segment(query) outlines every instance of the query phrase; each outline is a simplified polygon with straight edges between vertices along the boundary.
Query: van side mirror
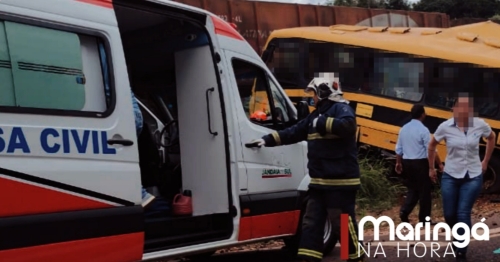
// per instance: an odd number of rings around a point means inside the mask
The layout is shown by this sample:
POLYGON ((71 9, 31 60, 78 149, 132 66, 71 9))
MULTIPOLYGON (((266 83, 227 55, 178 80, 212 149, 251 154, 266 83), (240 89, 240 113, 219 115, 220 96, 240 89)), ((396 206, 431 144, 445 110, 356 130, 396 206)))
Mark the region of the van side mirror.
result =
POLYGON ((310 113, 309 108, 309 106, 307 102, 305 101, 300 101, 296 104, 297 114, 298 121, 299 121, 306 118, 309 114, 310 113))
POLYGON ((278 107, 275 108, 276 116, 277 120, 280 122, 284 122, 284 113, 282 109, 278 107))
POLYGON ((284 113, 282 109, 278 107, 275 108, 276 121, 280 129, 284 129, 286 127, 288 123, 285 123, 284 113))

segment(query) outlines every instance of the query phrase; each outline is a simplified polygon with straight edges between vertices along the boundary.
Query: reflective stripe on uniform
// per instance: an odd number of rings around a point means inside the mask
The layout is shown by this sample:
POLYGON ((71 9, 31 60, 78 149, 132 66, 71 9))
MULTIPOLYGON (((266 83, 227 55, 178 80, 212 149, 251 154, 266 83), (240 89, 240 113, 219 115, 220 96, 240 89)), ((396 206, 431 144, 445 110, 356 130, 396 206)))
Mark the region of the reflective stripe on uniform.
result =
POLYGON ((344 179, 329 179, 315 178, 311 178, 310 184, 322 185, 333 186, 343 186, 356 185, 360 185, 360 178, 344 179))
POLYGON ((334 118, 330 117, 328 117, 326 121, 326 132, 328 133, 332 133, 333 124, 334 120, 334 118))
POLYGON ((323 136, 322 136, 318 133, 311 133, 313 134, 308 134, 307 139, 308 140, 326 139, 336 139, 340 138, 339 136, 332 134, 327 134, 323 136))
POLYGON ((280 145, 281 143, 280 137, 278 133, 279 132, 273 132, 272 135, 275 141, 276 145, 280 145))
POLYGON ((308 249, 299 249, 298 251, 298 255, 300 255, 312 257, 316 258, 321 259, 323 258, 323 254, 320 252, 308 249))
POLYGON ((359 247, 359 243, 358 239, 354 225, 352 221, 352 217, 350 215, 349 217, 349 222, 348 224, 350 236, 352 238, 355 249, 356 250, 350 251, 354 253, 350 253, 349 255, 349 259, 356 259, 362 256, 364 253, 363 249, 359 247), (359 250, 359 255, 358 253, 359 250))

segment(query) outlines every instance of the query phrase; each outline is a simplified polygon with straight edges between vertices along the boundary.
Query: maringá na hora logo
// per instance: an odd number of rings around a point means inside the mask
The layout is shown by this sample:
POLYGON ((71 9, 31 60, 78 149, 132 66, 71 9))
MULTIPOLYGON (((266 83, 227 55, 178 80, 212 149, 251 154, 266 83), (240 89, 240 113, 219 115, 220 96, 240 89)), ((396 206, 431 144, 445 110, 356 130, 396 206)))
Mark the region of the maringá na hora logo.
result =
MULTIPOLYGON (((374 230, 374 241, 380 241, 380 225, 385 221, 389 227, 389 241, 397 241, 397 257, 410 257, 410 245, 413 245, 413 252, 416 257, 425 257, 427 252, 431 252, 431 258, 435 256, 440 257, 439 252, 444 256, 449 255, 456 256, 453 248, 453 244, 459 248, 466 247, 470 242, 472 238, 478 241, 489 241, 489 228, 484 222, 486 218, 482 218, 481 221, 475 224, 470 229, 466 223, 457 223, 451 228, 444 222, 437 223, 432 230, 429 222, 423 223, 418 223, 415 228, 409 223, 400 223, 396 228, 394 222, 389 216, 382 216, 376 219, 372 216, 365 216, 360 221, 358 225, 358 241, 364 241, 364 227, 367 222, 372 222, 374 230), (439 233, 444 230, 445 240, 449 242, 445 247, 441 247, 439 240, 439 233), (422 228, 425 230, 424 239, 420 239, 421 235, 420 232, 422 228), (459 229, 463 229, 466 233, 462 234, 458 233, 459 229), (409 232, 405 235, 402 230, 409 232), (415 249, 420 246, 423 250, 415 249)), ((365 254, 368 257, 386 255, 383 245, 379 242, 376 246, 372 246, 370 242, 362 244, 357 244, 357 255, 365 254)), ((349 225, 349 214, 341 214, 341 243, 347 243, 350 235, 348 231, 349 225)), ((341 259, 348 259, 350 251, 348 245, 341 245, 341 259)), ((430 221, 430 217, 426 217, 426 221, 430 221)))

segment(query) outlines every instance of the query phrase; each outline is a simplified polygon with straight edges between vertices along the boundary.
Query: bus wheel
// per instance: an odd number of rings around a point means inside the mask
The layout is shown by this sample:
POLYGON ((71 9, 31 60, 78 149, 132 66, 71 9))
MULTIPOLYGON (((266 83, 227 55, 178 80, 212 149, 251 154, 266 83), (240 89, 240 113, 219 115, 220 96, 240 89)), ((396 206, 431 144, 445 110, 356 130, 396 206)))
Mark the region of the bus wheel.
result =
POLYGON ((483 192, 487 194, 493 194, 500 193, 500 159, 496 156, 492 155, 492 156, 489 163, 487 171, 483 174, 483 192))
MULTIPOLYGON (((307 202, 310 197, 306 196, 303 202, 303 206, 302 208, 297 230, 297 233, 292 237, 285 239, 284 240, 285 245, 284 249, 290 256, 294 257, 297 255, 299 243, 300 242, 302 225, 302 220, 304 215, 307 202)), ((330 254, 336 245, 338 240, 336 235, 338 235, 334 233, 334 226, 332 222, 328 218, 325 223, 324 230, 323 240, 324 246, 323 255, 326 256, 330 254)))

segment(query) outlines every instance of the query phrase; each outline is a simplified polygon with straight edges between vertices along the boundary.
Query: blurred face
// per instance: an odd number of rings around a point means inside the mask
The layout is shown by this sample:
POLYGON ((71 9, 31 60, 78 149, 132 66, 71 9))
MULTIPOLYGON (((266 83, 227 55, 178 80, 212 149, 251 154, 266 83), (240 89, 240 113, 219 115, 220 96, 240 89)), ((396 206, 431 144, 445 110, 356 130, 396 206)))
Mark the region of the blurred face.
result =
MULTIPOLYGON (((310 88, 307 92, 306 90, 306 94, 310 96, 312 99, 314 103, 314 106, 316 106, 319 100, 318 96, 315 94, 317 93, 312 90, 310 88)), ((308 101, 310 101, 309 99, 308 101)))
POLYGON ((471 121, 469 121, 473 116, 473 105, 471 99, 468 97, 459 97, 454 108, 453 109, 454 117, 463 124, 467 124, 471 121))
POLYGON ((317 106, 319 99, 315 92, 313 92, 313 97, 314 105, 317 106))

